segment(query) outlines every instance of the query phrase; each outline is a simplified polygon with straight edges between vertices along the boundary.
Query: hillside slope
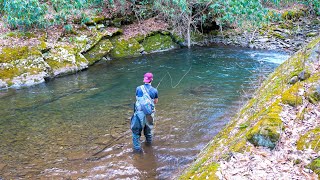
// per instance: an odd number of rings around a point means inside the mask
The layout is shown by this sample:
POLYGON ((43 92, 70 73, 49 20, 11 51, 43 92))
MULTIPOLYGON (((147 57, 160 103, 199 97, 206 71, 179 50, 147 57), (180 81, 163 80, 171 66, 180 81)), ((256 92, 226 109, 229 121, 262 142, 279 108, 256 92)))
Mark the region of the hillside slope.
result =
POLYGON ((256 92, 254 96, 237 114, 234 118, 207 146, 200 154, 192 166, 181 175, 180 179, 258 179, 264 178, 273 179, 285 178, 304 179, 316 179, 320 174, 320 80, 320 37, 317 37, 305 47, 296 53, 290 58, 278 67, 268 78, 256 92))

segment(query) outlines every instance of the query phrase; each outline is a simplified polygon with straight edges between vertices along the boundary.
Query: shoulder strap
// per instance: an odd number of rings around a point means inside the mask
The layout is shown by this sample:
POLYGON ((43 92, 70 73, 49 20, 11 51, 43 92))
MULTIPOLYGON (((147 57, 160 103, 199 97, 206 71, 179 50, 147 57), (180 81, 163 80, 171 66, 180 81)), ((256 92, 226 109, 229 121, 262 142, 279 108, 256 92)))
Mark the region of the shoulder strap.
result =
POLYGON ((147 89, 144 85, 142 85, 140 86, 143 93, 144 94, 146 94, 151 100, 151 98, 147 89))

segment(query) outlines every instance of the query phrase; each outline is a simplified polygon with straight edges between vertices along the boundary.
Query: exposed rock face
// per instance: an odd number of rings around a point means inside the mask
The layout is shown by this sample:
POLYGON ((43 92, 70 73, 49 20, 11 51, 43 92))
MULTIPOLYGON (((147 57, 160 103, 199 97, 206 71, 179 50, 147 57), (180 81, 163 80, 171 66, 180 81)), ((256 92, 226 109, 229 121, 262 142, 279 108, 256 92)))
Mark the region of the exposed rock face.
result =
MULTIPOLYGON (((166 50, 179 47, 173 40, 170 33, 160 32, 149 32, 149 34, 139 35, 126 39, 122 36, 122 30, 118 28, 105 27, 98 23, 96 26, 91 26, 86 29, 79 29, 79 33, 75 35, 67 35, 60 38, 56 43, 46 43, 41 36, 42 43, 36 46, 29 47, 25 46, 21 47, 4 47, 0 53, 0 88, 28 86, 44 82, 46 78, 52 78, 74 73, 87 68, 91 65, 107 56, 113 58, 117 58, 139 56, 143 53, 149 53, 166 50)), ((104 18, 98 18, 93 20, 93 25, 97 22, 105 22, 104 18)))

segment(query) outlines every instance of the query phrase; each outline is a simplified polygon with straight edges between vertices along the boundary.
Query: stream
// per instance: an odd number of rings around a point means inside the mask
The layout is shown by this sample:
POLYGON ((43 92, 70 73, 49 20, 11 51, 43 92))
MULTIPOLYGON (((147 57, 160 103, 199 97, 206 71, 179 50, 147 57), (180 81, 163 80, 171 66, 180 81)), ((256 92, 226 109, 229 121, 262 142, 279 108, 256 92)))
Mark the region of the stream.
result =
MULTIPOLYGON (((205 146, 230 120, 241 106, 249 99, 262 82, 278 65, 290 56, 282 53, 231 47, 211 46, 213 47, 195 47, 191 49, 180 49, 132 58, 119 59, 110 61, 102 61, 92 66, 87 70, 73 75, 57 78, 45 83, 27 88, 0 90, 0 179, 171 179, 175 177, 194 161, 197 155, 205 146), (159 86, 159 102, 156 106, 156 117, 154 133, 154 141, 152 146, 146 146, 142 143, 144 154, 136 154, 132 152, 132 142, 129 126, 135 100, 135 88, 142 84, 143 74, 149 71, 154 74, 153 87, 159 86)), ((141 141, 145 140, 142 135, 141 141)))

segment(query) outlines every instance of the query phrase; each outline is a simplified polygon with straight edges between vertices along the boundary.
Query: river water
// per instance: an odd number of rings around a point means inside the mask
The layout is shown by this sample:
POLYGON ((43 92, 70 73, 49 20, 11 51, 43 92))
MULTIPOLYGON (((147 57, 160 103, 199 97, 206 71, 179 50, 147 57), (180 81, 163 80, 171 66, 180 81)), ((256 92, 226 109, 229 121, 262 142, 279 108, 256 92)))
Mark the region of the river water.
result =
POLYGON ((216 135, 238 110, 240 106, 250 98, 253 90, 257 88, 263 79, 289 56, 274 52, 225 47, 196 47, 191 49, 181 49, 134 58, 122 59, 106 62, 99 62, 85 71, 69 76, 54 79, 49 82, 28 88, 18 89, 0 90, 0 179, 172 179, 191 163, 202 148, 216 135), (154 142, 151 147, 143 145, 144 154, 133 154, 132 149, 131 135, 129 129, 130 119, 135 98, 135 88, 142 83, 144 73, 150 71, 154 74, 153 86, 159 85, 159 102, 156 107, 156 118, 154 136, 154 142))

